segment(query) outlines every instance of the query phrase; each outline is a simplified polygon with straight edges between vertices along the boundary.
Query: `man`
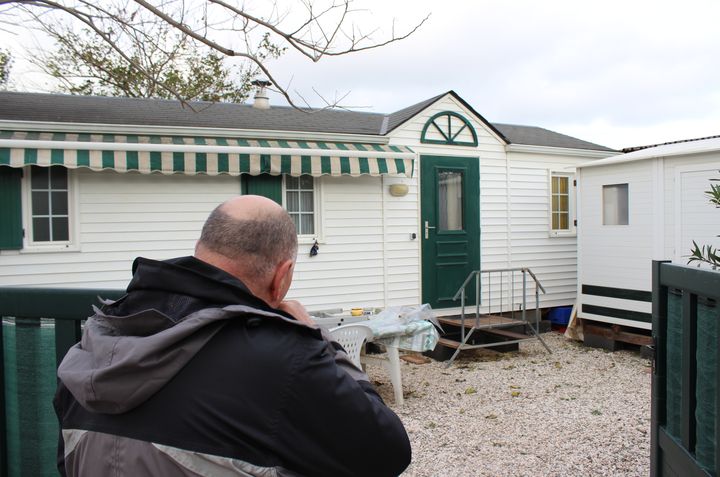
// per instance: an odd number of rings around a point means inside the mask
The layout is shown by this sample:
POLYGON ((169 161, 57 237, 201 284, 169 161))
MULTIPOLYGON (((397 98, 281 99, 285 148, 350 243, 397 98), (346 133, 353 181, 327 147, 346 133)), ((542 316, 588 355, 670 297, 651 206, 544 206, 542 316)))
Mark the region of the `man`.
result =
POLYGON ((70 350, 58 369, 59 383, 55 404, 62 430, 58 460, 61 474, 77 476, 208 476, 231 475, 254 476, 387 476, 400 474, 411 461, 409 439, 398 417, 383 403, 363 373, 352 365, 340 346, 325 338, 299 302, 283 301, 292 281, 297 245, 296 231, 290 216, 273 201, 259 196, 241 196, 223 203, 210 213, 193 256, 159 262, 138 257, 126 295, 106 305, 87 321, 81 342, 70 350))

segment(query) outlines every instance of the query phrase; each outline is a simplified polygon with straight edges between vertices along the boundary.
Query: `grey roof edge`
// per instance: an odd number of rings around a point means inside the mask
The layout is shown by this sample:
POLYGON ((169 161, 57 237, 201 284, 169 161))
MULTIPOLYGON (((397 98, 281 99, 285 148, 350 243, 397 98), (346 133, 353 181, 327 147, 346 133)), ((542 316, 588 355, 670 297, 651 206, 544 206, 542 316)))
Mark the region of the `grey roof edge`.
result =
POLYGON ((640 146, 633 146, 621 149, 621 153, 628 153, 650 148, 667 145, 684 143, 704 140, 711 139, 720 138, 720 135, 712 135, 708 136, 688 139, 679 140, 660 143, 648 145, 640 146))

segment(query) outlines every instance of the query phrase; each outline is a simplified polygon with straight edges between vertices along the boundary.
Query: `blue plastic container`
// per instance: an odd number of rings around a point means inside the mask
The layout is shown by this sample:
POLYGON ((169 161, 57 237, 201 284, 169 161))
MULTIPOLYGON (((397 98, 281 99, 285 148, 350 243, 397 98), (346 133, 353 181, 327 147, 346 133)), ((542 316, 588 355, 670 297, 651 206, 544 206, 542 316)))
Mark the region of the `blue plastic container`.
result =
POLYGON ((548 315, 549 321, 553 324, 565 326, 569 323, 572 307, 570 306, 563 307, 556 307, 551 309, 548 315))

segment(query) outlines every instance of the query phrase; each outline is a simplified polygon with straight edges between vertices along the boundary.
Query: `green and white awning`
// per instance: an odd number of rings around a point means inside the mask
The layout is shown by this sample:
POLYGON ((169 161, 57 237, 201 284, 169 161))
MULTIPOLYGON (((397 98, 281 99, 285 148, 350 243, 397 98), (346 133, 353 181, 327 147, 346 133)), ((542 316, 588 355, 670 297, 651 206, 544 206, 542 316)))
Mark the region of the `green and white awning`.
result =
POLYGON ((141 173, 231 175, 289 174, 295 176, 306 174, 317 176, 327 175, 378 176, 383 174, 412 176, 415 153, 408 147, 365 143, 272 140, 219 137, 156 136, 28 132, 20 131, 0 131, 0 165, 15 167, 60 165, 70 168, 88 168, 92 170, 114 170, 120 172, 136 171, 141 173))

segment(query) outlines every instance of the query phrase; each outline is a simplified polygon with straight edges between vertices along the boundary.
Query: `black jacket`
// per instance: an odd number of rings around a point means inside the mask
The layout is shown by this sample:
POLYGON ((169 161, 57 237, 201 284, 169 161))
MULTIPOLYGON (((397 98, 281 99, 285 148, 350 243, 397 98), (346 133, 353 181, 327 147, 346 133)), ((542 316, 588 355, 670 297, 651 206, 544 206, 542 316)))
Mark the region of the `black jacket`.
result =
POLYGON ((86 322, 82 341, 70 350, 57 371, 60 381, 55 403, 62 430, 59 463, 61 474, 84 476, 111 475, 225 475, 388 476, 400 474, 411 461, 409 439, 398 417, 384 404, 363 373, 351 364, 338 344, 329 342, 319 329, 308 327, 254 297, 242 283, 227 273, 190 256, 162 262, 138 258, 133 267, 133 278, 123 299, 107 304, 86 322))

